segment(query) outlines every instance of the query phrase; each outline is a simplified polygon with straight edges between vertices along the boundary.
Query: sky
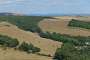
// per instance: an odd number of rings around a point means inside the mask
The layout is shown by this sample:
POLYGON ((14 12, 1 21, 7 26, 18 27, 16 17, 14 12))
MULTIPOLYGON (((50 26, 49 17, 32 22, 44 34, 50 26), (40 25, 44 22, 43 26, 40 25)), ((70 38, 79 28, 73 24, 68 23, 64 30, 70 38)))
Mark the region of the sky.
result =
POLYGON ((90 0, 0 0, 0 12, 9 12, 14 13, 29 14, 90 14, 90 0))

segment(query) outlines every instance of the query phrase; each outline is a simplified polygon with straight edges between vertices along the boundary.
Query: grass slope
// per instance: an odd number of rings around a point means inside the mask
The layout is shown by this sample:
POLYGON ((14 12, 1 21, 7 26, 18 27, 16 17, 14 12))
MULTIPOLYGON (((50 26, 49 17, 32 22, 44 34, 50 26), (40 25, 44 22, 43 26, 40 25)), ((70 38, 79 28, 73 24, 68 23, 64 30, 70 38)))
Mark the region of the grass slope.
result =
POLYGON ((31 43, 37 47, 38 47, 42 50, 41 51, 40 53, 44 54, 49 55, 49 54, 53 56, 55 52, 56 49, 61 46, 61 43, 59 42, 53 41, 49 39, 46 39, 42 38, 35 34, 34 33, 25 31, 20 29, 16 26, 5 22, 1 22, 3 23, 0 23, 0 34, 7 35, 11 37, 16 38, 18 39, 20 43, 24 41, 28 43, 30 42, 31 43), (7 25, 8 25, 8 26, 7 27, 7 25))

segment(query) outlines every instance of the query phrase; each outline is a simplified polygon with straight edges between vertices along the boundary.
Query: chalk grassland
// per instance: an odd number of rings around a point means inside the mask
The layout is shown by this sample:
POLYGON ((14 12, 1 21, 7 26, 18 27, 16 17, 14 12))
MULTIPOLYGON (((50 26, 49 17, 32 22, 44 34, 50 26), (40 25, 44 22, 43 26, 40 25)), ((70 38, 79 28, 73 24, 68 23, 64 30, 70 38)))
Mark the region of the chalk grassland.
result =
POLYGON ((45 19, 39 23, 39 25, 41 28, 42 29, 44 30, 42 31, 47 31, 60 33, 63 34, 67 34, 75 36, 80 36, 78 35, 83 36, 90 36, 90 30, 86 29, 73 27, 69 27, 67 26, 70 20, 73 19, 77 19, 83 21, 90 21, 90 17, 88 16, 63 16, 59 17, 53 17, 57 19, 45 19))
MULTIPOLYGON (((41 52, 39 53, 49 55, 49 53, 52 57, 53 56, 55 52, 58 47, 62 47, 61 46, 62 43, 47 39, 42 38, 38 36, 38 35, 31 32, 28 32, 20 29, 16 26, 12 24, 5 22, 1 22, 0 25, 0 34, 5 35, 7 35, 11 37, 16 38, 21 42, 25 41, 26 42, 31 43, 40 48, 41 50, 41 52)), ((30 55, 25 53, 21 53, 19 50, 19 52, 11 50, 10 51, 8 50, 9 51, 5 53, 7 54, 5 54, 1 52, 0 53, 0 60, 13 60, 11 59, 15 60, 13 59, 18 60, 43 60, 41 59, 45 60, 43 59, 47 60, 52 59, 47 57, 45 58, 44 56, 34 55, 36 54, 31 55, 33 54, 30 55)), ((0 51, 2 51, 1 49, 0 51)))

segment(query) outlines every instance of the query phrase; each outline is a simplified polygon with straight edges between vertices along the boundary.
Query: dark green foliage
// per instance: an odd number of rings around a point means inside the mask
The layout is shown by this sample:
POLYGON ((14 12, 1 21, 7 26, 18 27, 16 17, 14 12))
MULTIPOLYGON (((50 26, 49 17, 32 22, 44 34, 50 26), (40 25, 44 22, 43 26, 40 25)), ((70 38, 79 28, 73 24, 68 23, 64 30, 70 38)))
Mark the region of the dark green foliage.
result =
POLYGON ((0 35, 0 45, 3 45, 7 47, 16 47, 19 43, 17 39, 14 39, 7 36, 0 35))
POLYGON ((32 44, 31 43, 29 44, 25 42, 23 42, 23 43, 19 45, 19 41, 16 39, 11 38, 7 36, 1 35, 0 36, 0 45, 1 45, 5 47, 15 48, 20 50, 23 51, 27 52, 28 53, 33 53, 40 52, 40 48, 36 47, 32 44), (18 49, 17 47, 18 45, 18 49))
POLYGON ((34 32, 38 32, 38 33, 42 30, 38 27, 38 23, 45 18, 50 18, 48 17, 35 16, 0 16, 0 21, 6 21, 15 25, 24 30, 34 32))
POLYGON ((73 19, 69 22, 68 26, 77 27, 88 29, 90 29, 90 22, 81 21, 74 19, 73 19))
POLYGON ((75 51, 75 49, 72 44, 66 43, 61 47, 63 48, 58 48, 55 54, 55 59, 62 60, 64 60, 70 56, 67 54, 71 54, 70 51, 71 53, 74 49, 75 51))
POLYGON ((90 54, 90 37, 88 36, 89 37, 77 36, 71 36, 57 33, 53 32, 54 33, 46 32, 41 32, 43 33, 39 33, 39 34, 41 37, 51 39, 56 41, 63 42, 63 44, 62 48, 58 48, 55 54, 54 59, 61 60, 90 60, 90 56, 89 58, 90 54))
POLYGON ((57 33, 53 32, 54 33, 46 32, 41 32, 43 33, 39 33, 39 34, 41 37, 50 39, 61 42, 66 43, 72 43, 77 46, 77 45, 81 46, 86 45, 87 41, 88 42, 90 43, 90 37, 86 37, 78 36, 74 37, 76 36, 71 36, 57 33))
POLYGON ((19 46, 19 50, 24 51, 28 53, 33 53, 40 52, 40 48, 36 47, 32 44, 31 43, 29 44, 24 42, 19 46))
POLYGON ((85 47, 83 46, 78 46, 76 49, 76 46, 72 44, 66 43, 61 47, 63 48, 58 48, 55 54, 55 55, 54 59, 61 60, 90 60, 90 46, 85 47))
POLYGON ((28 51, 29 47, 28 48, 29 45, 27 43, 23 42, 19 47, 19 49, 24 51, 28 51))
POLYGON ((32 53, 39 52, 40 52, 40 48, 36 47, 33 47, 32 49, 32 53))

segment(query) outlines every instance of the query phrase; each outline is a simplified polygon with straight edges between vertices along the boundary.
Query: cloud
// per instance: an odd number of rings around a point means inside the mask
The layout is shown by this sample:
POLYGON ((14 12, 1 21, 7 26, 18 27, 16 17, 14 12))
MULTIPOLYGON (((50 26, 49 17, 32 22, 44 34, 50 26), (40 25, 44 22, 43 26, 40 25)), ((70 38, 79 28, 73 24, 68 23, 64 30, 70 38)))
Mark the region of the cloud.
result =
POLYGON ((11 2, 13 1, 7 0, 0 0, 0 4, 12 3, 11 2))
POLYGON ((24 1, 26 0, 17 0, 15 1, 20 2, 24 1))
POLYGON ((17 12, 15 11, 29 14, 35 14, 33 13, 42 14, 53 14, 51 13, 60 14, 58 13, 63 14, 67 14, 76 13, 74 14, 79 13, 90 13, 90 3, 89 5, 90 0, 0 0, 0 12, 7 12, 5 11, 12 12, 17 12))
POLYGON ((0 0, 0 4, 6 4, 13 3, 22 2, 26 0, 0 0))

